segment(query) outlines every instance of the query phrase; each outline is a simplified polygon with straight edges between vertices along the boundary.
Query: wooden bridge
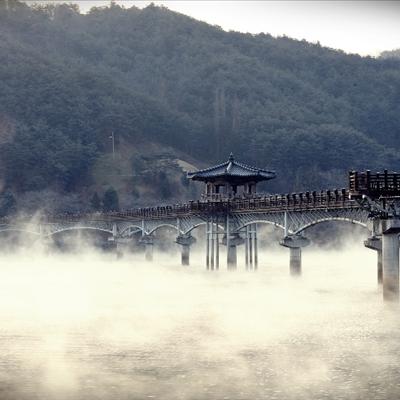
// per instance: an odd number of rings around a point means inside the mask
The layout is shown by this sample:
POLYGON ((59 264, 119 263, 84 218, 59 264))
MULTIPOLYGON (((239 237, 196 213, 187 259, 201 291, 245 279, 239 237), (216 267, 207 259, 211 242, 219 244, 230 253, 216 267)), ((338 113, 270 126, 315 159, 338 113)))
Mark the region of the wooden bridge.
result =
POLYGON ((26 231, 45 238, 65 231, 81 229, 97 230, 108 233, 111 240, 118 244, 139 236, 148 260, 152 259, 155 232, 162 227, 170 227, 177 232, 175 241, 180 245, 183 265, 189 265, 190 247, 195 241, 191 231, 203 225, 206 229, 206 268, 212 270, 220 268, 220 246, 226 247, 226 261, 228 269, 235 269, 237 265, 237 248, 244 244, 246 269, 258 268, 258 234, 257 229, 260 224, 270 224, 282 229, 281 245, 290 249, 290 270, 292 275, 299 275, 301 271, 301 248, 310 244, 303 232, 308 228, 325 221, 345 221, 363 226, 370 231, 365 245, 378 253, 378 282, 383 284, 384 300, 399 300, 399 288, 400 174, 392 173, 350 172, 348 189, 318 191, 273 195, 261 195, 256 192, 256 184, 260 181, 275 178, 275 172, 255 168, 236 162, 232 155, 228 161, 220 165, 188 174, 189 179, 205 181, 205 190, 201 200, 175 205, 133 209, 115 212, 44 215, 34 218, 4 219, 0 221, 0 232, 15 231, 26 231))

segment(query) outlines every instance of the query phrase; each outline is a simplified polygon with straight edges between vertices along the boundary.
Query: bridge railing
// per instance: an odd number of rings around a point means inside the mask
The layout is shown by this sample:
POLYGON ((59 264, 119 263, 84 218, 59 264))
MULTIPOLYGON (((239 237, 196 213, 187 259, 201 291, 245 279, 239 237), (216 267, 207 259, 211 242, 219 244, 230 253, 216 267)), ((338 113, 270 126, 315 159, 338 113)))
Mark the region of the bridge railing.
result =
POLYGON ((359 207, 355 200, 349 199, 349 191, 345 189, 334 189, 336 190, 319 191, 261 196, 248 199, 239 199, 212 201, 191 201, 187 203, 163 206, 140 208, 122 211, 115 211, 104 213, 100 212, 88 214, 82 213, 48 215, 44 218, 48 222, 74 222, 86 219, 104 221, 157 219, 198 215, 209 213, 243 212, 249 210, 256 212, 298 211, 316 209, 348 208, 359 207))
POLYGON ((350 171, 349 174, 349 193, 351 197, 359 197, 366 195, 372 198, 387 197, 400 196, 400 173, 392 172, 389 173, 386 169, 383 173, 372 173, 368 170, 364 172, 350 171))

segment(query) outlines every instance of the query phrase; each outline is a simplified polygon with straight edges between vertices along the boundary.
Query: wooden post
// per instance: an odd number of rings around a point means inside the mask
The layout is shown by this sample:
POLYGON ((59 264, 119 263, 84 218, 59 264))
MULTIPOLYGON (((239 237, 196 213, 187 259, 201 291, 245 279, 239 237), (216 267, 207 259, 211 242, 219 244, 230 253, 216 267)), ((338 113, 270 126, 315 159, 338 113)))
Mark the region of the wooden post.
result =
POLYGON ((218 271, 219 267, 219 240, 218 223, 218 216, 216 217, 215 232, 215 241, 216 255, 215 253, 216 258, 215 262, 215 266, 218 271))
POLYGON ((247 270, 249 267, 249 254, 248 237, 248 226, 246 226, 245 229, 245 264, 247 270))
POLYGON ((215 259, 214 252, 214 219, 212 215, 211 217, 211 270, 214 270, 214 263, 215 259))
POLYGON ((258 246, 257 239, 258 241, 257 234, 257 224, 254 224, 254 229, 253 238, 254 242, 253 246, 254 250, 254 269, 257 270, 258 268, 258 246))
POLYGON ((249 251, 249 269, 253 270, 253 255, 252 230, 252 224, 251 226, 250 224, 248 233, 249 251))
POLYGON ((206 265, 207 271, 210 267, 210 235, 209 237, 210 233, 209 231, 210 225, 209 220, 207 217, 206 226, 206 265))

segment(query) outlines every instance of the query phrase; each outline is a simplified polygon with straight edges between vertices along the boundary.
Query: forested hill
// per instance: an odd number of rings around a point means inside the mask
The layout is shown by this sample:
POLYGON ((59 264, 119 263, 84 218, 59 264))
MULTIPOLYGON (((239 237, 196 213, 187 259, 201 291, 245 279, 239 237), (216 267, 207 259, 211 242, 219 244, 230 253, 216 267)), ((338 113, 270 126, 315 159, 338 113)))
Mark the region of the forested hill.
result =
POLYGON ((303 41, 273 37, 267 34, 256 35, 228 32, 166 9, 153 6, 125 9, 115 5, 105 8, 96 8, 84 15, 72 6, 61 5, 31 8, 24 4, 10 0, 8 8, 0 1, 0 187, 9 204, 13 195, 23 208, 38 191, 73 197, 77 209, 97 191, 100 197, 111 184, 127 199, 124 204, 143 204, 150 197, 156 201, 170 201, 175 197, 188 198, 195 191, 179 179, 167 159, 178 159, 202 166, 226 159, 231 151, 244 162, 276 169, 278 177, 269 190, 289 191, 296 189, 329 187, 343 184, 348 168, 400 169, 400 61, 395 59, 376 59, 350 55, 303 41), (110 160, 110 133, 116 134, 117 159, 110 160), (130 178, 106 181, 106 169, 130 178), (156 187, 149 192, 149 181, 156 187))

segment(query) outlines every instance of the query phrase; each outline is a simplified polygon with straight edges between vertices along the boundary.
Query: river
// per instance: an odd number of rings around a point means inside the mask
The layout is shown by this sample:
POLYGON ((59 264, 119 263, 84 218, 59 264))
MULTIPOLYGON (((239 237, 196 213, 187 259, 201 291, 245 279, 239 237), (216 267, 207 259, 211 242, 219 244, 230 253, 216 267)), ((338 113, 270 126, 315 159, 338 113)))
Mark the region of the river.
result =
POLYGON ((221 270, 213 273, 204 270, 203 262, 196 254, 189 269, 176 264, 177 257, 156 255, 154 263, 145 264, 140 256, 127 256, 118 260, 111 254, 83 251, 78 254, 53 254, 37 249, 0 255, 0 399, 32 400, 37 399, 141 399, 244 399, 364 399, 400 399, 400 325, 398 309, 383 305, 381 292, 376 283, 376 254, 359 246, 336 251, 306 251, 303 258, 303 276, 296 280, 288 275, 288 254, 283 250, 261 254, 259 272, 221 270))

